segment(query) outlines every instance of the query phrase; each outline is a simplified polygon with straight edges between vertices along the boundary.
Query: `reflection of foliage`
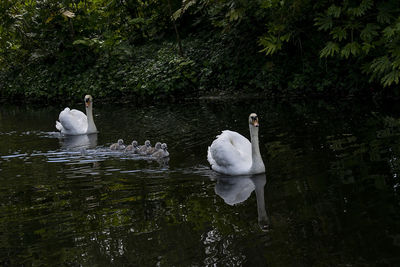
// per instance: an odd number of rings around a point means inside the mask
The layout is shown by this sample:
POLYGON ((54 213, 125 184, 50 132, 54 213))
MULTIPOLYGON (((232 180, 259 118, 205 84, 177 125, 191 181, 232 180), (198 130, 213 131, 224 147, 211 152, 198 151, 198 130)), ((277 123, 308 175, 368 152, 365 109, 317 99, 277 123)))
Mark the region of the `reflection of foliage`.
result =
POLYGON ((349 135, 345 135, 340 138, 330 137, 328 141, 331 149, 336 153, 337 161, 333 163, 332 167, 339 175, 344 183, 357 183, 355 176, 361 176, 362 180, 373 182, 376 187, 383 190, 387 187, 387 183, 391 184, 394 182, 383 175, 373 173, 372 170, 378 166, 389 166, 393 171, 398 172, 392 169, 396 165, 397 155, 400 151, 400 143, 393 142, 400 133, 400 125, 399 120, 389 117, 383 117, 377 116, 378 120, 372 117, 366 124, 377 133, 371 136, 372 140, 365 142, 360 142, 355 136, 349 135))
MULTIPOLYGON (((195 265, 218 264, 232 266, 236 264, 258 266, 267 263, 274 266, 302 265, 307 266, 326 264, 331 266, 383 263, 395 266, 398 262, 399 196, 394 186, 398 184, 400 144, 397 137, 399 132, 397 120, 389 116, 371 115, 369 109, 344 103, 328 104, 324 102, 274 105, 262 103, 254 104, 230 103, 217 104, 206 103, 162 108, 112 109, 115 114, 109 114, 99 107, 100 118, 105 112, 103 138, 107 140, 116 134, 130 136, 135 135, 131 129, 112 129, 113 125, 121 123, 143 125, 158 118, 160 125, 150 124, 137 133, 143 140, 147 131, 154 138, 161 136, 190 149, 192 155, 174 150, 176 154, 168 171, 155 170, 146 162, 135 162, 113 158, 94 165, 87 163, 71 164, 46 162, 46 157, 39 155, 33 158, 21 157, 0 160, 1 213, 0 220, 0 262, 10 265, 111 265, 195 265), (247 124, 235 119, 247 113, 248 105, 256 110, 265 123, 260 122, 260 140, 267 169, 266 202, 271 220, 271 232, 261 233, 257 223, 257 212, 254 194, 245 202, 234 206, 228 206, 214 193, 215 182, 209 180, 207 171, 192 168, 205 161, 204 151, 219 129, 225 127, 247 133, 247 124), (143 173, 119 173, 122 169, 151 170, 143 173), (156 127, 166 128, 171 124, 178 126, 159 133, 156 127), (127 110, 132 111, 127 117, 116 119, 127 110)), ((26 122, 18 116, 25 115, 29 128, 38 124, 31 112, 14 108, 2 113, 0 132, 10 132, 0 138, 0 153, 5 156, 9 149, 22 153, 37 149, 53 150, 59 146, 57 140, 19 135, 26 122), (14 117, 19 120, 9 124, 3 117, 14 117)), ((45 124, 53 118, 43 111, 45 124)))
POLYGON ((398 120, 371 114, 367 111, 350 108, 345 105, 335 104, 335 108, 322 105, 318 108, 314 105, 293 105, 275 108, 276 115, 269 119, 272 125, 276 125, 275 119, 286 122, 283 126, 279 123, 279 129, 273 129, 268 144, 269 161, 267 165, 271 178, 267 201, 271 205, 270 209, 272 225, 276 227, 272 233, 270 248, 265 257, 272 262, 278 262, 283 265, 314 265, 322 262, 334 265, 344 264, 350 262, 363 262, 367 264, 376 261, 399 262, 398 257, 391 258, 391 253, 398 248, 392 243, 399 231, 398 217, 399 211, 398 202, 393 197, 393 185, 398 183, 397 173, 390 178, 391 166, 398 166, 397 156, 400 152, 398 120), (364 250, 362 258, 354 257, 352 248, 356 248, 358 254, 364 250), (286 255, 292 256, 283 263, 282 259, 286 255), (377 258, 373 255, 383 255, 377 258))
MULTIPOLYGON (((201 257, 206 262, 237 262, 240 251, 236 251, 233 237, 228 237, 240 228, 241 236, 245 236, 253 231, 258 231, 256 227, 248 227, 257 223, 255 200, 250 201, 252 213, 248 220, 244 220, 228 209, 244 214, 246 206, 230 207, 224 204, 222 200, 215 201, 215 206, 210 206, 208 196, 214 196, 213 184, 200 177, 193 177, 187 185, 173 184, 164 184, 163 180, 137 182, 131 177, 116 175, 105 180, 79 175, 92 167, 83 165, 79 172, 66 166, 60 165, 53 169, 49 169, 48 178, 43 177, 36 187, 26 186, 24 190, 10 191, 8 205, 1 208, 1 213, 9 215, 1 218, 0 223, 1 232, 8 234, 2 236, 1 241, 5 248, 12 246, 13 250, 2 250, 1 259, 8 259, 11 265, 22 263, 35 265, 60 263, 89 265, 114 263, 121 264, 128 263, 142 265, 155 264, 159 261, 164 264, 175 265, 183 262, 189 264, 202 264, 201 257), (51 180, 61 168, 64 173, 81 176, 77 181, 60 180, 56 186, 51 180), (18 224, 23 230, 12 229, 13 224, 18 224), (186 256, 182 258, 179 249, 185 249, 186 256), (20 237, 15 239, 15 232, 19 232, 20 237), (197 190, 204 184, 204 191, 197 190), (189 251, 193 246, 197 247, 191 253, 189 251), (222 246, 226 252, 220 254, 222 246), (203 237, 205 229, 209 233, 203 237)), ((6 164, 10 166, 21 164, 17 159, 6 164)), ((37 167, 38 173, 42 168, 38 162, 37 167)), ((96 171, 102 172, 104 166, 96 171)))

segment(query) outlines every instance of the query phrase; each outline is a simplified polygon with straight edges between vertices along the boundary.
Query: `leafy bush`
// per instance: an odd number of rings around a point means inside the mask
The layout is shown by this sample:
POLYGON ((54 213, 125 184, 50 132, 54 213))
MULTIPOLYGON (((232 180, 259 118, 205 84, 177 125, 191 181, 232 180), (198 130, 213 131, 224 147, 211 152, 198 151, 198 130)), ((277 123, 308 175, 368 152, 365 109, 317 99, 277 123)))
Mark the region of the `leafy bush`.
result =
POLYGON ((400 1, 348 0, 340 2, 330 0, 316 1, 298 0, 263 0, 255 1, 233 0, 150 1, 68 0, 23 1, 3 0, 0 4, 0 97, 24 101, 68 101, 81 100, 83 94, 90 93, 99 98, 117 99, 121 101, 162 98, 176 98, 224 92, 229 93, 241 93, 246 92, 285 95, 329 95, 368 94, 372 91, 396 93, 400 77, 400 1), (182 44, 184 53, 177 49, 182 44))
POLYGON ((385 1, 364 0, 360 1, 344 1, 340 2, 327 0, 316 3, 295 0, 280 2, 282 1, 262 1, 262 7, 272 14, 269 18, 267 33, 260 37, 260 44, 267 55, 271 55, 280 51, 285 51, 284 44, 297 42, 301 46, 305 53, 310 55, 318 51, 321 58, 328 58, 345 63, 351 58, 356 59, 351 62, 355 63, 359 73, 369 74, 369 82, 377 81, 384 87, 399 83, 400 77, 400 24, 399 20, 400 10, 400 1, 385 1), (311 37, 313 42, 319 46, 312 45, 312 50, 307 49, 307 37, 311 37))

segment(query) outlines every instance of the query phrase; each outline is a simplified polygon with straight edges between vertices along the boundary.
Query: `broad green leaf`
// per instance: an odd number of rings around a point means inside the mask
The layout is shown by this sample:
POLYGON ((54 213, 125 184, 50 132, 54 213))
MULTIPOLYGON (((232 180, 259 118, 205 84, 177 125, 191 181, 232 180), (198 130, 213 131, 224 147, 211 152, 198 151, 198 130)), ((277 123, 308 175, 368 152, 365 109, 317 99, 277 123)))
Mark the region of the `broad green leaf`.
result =
POLYGON ((389 26, 387 27, 383 30, 384 37, 387 38, 392 38, 395 34, 395 29, 389 26))
POLYGON ((362 49, 366 55, 367 54, 368 54, 371 49, 375 48, 375 45, 371 43, 364 42, 362 45, 362 49))
POLYGON ((289 33, 285 34, 281 36, 280 35, 280 40, 284 42, 288 42, 290 39, 291 35, 292 34, 289 33))
POLYGON ((338 18, 340 16, 341 12, 341 7, 339 7, 333 4, 333 5, 330 6, 327 11, 327 15, 330 16, 335 17, 333 18, 338 18))
POLYGON ((328 42, 324 48, 320 51, 320 55, 321 59, 323 57, 335 56, 334 55, 339 52, 339 45, 336 43, 332 42, 328 42))
POLYGON ((366 14, 366 11, 372 8, 373 4, 373 0, 363 0, 358 7, 354 7, 350 8, 347 9, 347 13, 352 16, 359 17, 360 17, 366 14))
POLYGON ((377 31, 378 31, 380 27, 376 24, 370 23, 368 23, 362 31, 361 30, 360 36, 362 40, 370 42, 373 38, 379 35, 377 31))
POLYGON ((347 32, 345 28, 339 27, 335 27, 330 33, 332 36, 334 40, 336 40, 341 41, 346 39, 347 37, 347 32))
POLYGON ((333 25, 332 17, 330 16, 325 16, 321 17, 317 17, 315 20, 315 25, 318 26, 318 30, 326 30, 324 31, 331 29, 333 25))
POLYGON ((357 56, 360 52, 360 45, 356 42, 352 42, 347 44, 342 48, 341 52, 341 56, 347 58, 352 54, 353 56, 357 56))
POLYGON ((392 70, 392 71, 382 77, 381 82, 385 88, 386 87, 392 85, 393 83, 398 84, 399 82, 400 75, 400 71, 398 70, 392 70))
POLYGON ((400 69, 400 57, 397 58, 393 61, 392 66, 393 68, 400 69))
POLYGON ((261 51, 266 53, 266 55, 271 55, 280 50, 282 46, 282 42, 277 38, 274 36, 264 36, 259 39, 259 43, 264 47, 261 51))
POLYGON ((375 73, 383 73, 391 69, 392 65, 391 62, 387 56, 383 56, 373 60, 370 66, 370 69, 375 73))
POLYGON ((390 23, 391 19, 390 10, 386 8, 380 8, 377 15, 377 22, 382 24, 386 24, 390 23))

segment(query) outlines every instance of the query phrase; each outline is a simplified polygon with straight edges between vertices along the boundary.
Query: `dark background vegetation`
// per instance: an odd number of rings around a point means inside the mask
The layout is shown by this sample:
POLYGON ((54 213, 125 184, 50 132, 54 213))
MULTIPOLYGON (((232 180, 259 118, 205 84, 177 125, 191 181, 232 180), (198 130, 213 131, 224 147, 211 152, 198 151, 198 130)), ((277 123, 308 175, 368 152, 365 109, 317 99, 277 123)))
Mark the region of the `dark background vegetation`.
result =
POLYGON ((399 92, 398 84, 400 75, 400 0, 382 1, 365 0, 359 1, 258 0, 254 1, 240 0, 148 0, 34 0, 1 0, 0 5, 0 98, 7 101, 48 103, 74 101, 81 101, 84 94, 92 94, 98 101, 113 101, 178 100, 194 97, 242 94, 246 93, 269 96, 375 96, 397 96, 399 92))

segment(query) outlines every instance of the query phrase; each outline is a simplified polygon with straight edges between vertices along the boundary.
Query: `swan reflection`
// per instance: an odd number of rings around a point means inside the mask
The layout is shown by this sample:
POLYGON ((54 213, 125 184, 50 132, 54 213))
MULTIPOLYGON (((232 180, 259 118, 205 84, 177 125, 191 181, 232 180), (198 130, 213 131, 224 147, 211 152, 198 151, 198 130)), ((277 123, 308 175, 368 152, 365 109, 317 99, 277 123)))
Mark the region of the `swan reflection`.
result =
POLYGON ((269 219, 266 212, 264 196, 264 189, 266 182, 266 174, 258 174, 260 175, 244 176, 217 176, 216 179, 215 192, 229 205, 234 205, 243 202, 248 199, 252 192, 255 191, 257 201, 258 221, 260 227, 263 231, 267 231, 269 228, 269 219))
POLYGON ((82 148, 86 149, 91 148, 95 148, 97 145, 97 134, 95 133, 93 134, 81 135, 77 135, 63 136, 60 140, 60 144, 63 150, 64 149, 82 149, 82 148))

